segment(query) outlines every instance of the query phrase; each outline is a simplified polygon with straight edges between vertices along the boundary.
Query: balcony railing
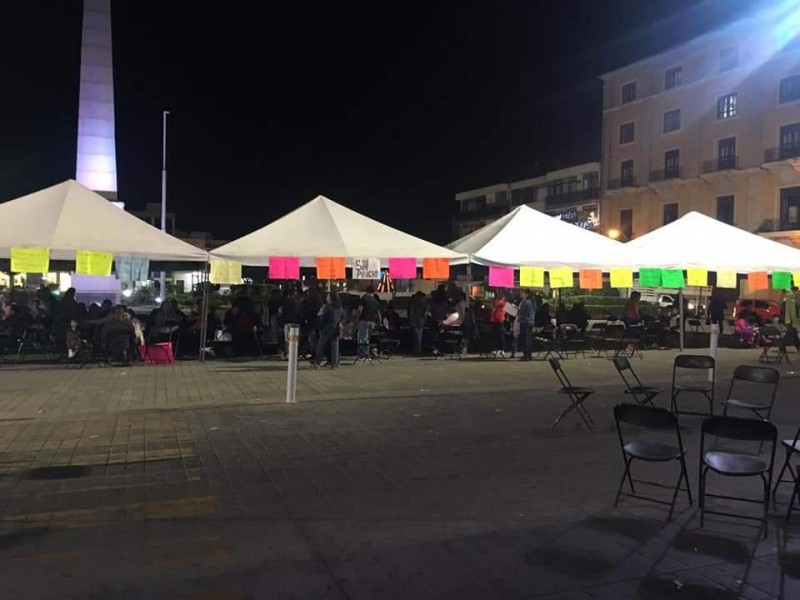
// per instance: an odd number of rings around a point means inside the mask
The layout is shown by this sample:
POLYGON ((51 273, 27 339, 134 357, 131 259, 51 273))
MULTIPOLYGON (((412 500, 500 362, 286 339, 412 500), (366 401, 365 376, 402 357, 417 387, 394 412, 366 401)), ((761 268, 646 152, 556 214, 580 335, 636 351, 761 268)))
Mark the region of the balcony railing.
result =
POLYGON ((789 219, 788 216, 784 216, 779 219, 767 219, 763 220, 760 226, 756 230, 757 233, 768 232, 785 231, 800 230, 800 221, 789 219))
POLYGON ((465 220, 498 217, 510 211, 510 206, 508 202, 498 203, 488 204, 479 208, 468 210, 460 210, 458 213, 458 220, 465 220))
POLYGON ((545 201, 545 207, 548 208, 596 200, 600 196, 599 188, 591 188, 583 190, 577 190, 560 194, 546 196, 545 201))
POLYGON ((796 144, 791 144, 765 150, 764 162, 771 162, 793 158, 800 157, 800 143, 796 144))
POLYGON ((614 179, 608 180, 607 190, 613 190, 637 186, 636 180, 632 177, 625 177, 627 178, 614 179))
POLYGON ((732 156, 730 157, 721 157, 716 159, 704 161, 702 168, 702 173, 709 173, 722 171, 739 169, 739 156, 732 156))
POLYGON ((682 178, 683 171, 680 167, 671 168, 662 170, 651 171, 649 175, 649 180, 652 182, 656 182, 668 180, 673 179, 682 178))

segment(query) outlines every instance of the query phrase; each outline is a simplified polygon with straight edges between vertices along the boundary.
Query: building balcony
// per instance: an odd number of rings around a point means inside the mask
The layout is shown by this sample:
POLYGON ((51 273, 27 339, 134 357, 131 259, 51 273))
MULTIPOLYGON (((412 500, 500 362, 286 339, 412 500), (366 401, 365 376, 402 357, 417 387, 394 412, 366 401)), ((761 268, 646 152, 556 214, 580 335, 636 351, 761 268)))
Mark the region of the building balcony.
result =
POLYGON ((578 204, 598 199, 600 192, 598 187, 581 190, 577 190, 560 194, 546 196, 545 201, 545 207, 550 208, 578 204))
POLYGON ((637 181, 632 177, 626 177, 624 178, 616 179, 612 179, 608 181, 607 190, 613 190, 632 187, 637 187, 637 181))
POLYGON ((679 167, 653 171, 649 172, 649 182, 659 182, 674 179, 683 178, 683 170, 679 167))
POLYGON ((800 222, 796 219, 790 219, 787 215, 778 219, 766 219, 762 221, 761 225, 757 228, 756 233, 788 231, 793 231, 800 230, 800 222))
POLYGON ((734 170, 739 169, 739 156, 735 157, 727 157, 704 161, 702 167, 702 172, 704 174, 729 170, 734 170))
POLYGON ((780 147, 767 149, 764 156, 764 162, 771 162, 789 159, 792 158, 800 157, 800 143, 796 144, 785 145, 780 147))
POLYGON ((480 208, 469 210, 460 210, 457 215, 457 220, 464 221, 491 218, 495 218, 503 215, 510 211, 510 207, 508 202, 501 203, 489 204, 480 208))

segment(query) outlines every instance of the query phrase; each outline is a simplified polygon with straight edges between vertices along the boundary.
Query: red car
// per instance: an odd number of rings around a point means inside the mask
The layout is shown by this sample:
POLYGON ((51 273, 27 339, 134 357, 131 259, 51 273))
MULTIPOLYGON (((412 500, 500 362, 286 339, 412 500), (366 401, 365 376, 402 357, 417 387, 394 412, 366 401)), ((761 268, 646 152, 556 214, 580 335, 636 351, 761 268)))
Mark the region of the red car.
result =
POLYGON ((774 317, 780 317, 781 311, 781 306, 776 302, 769 300, 740 299, 735 306, 733 316, 735 320, 739 313, 744 310, 756 315, 761 321, 766 322, 770 321, 774 317))

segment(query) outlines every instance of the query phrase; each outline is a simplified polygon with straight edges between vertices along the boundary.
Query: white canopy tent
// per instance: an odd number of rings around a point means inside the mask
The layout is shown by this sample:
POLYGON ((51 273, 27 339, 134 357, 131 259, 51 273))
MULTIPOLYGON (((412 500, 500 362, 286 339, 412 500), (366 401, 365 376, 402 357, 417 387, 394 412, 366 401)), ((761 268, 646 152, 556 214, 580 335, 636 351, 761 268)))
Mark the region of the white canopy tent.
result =
POLYGON ((448 245, 454 251, 469 255, 472 261, 478 264, 500 266, 536 266, 546 268, 566 267, 607 270, 612 267, 625 267, 629 265, 629 259, 621 243, 522 205, 508 214, 476 231, 448 245))
POLYGON ((50 258, 54 260, 74 260, 76 250, 99 251, 122 255, 138 256, 161 261, 207 261, 206 252, 157 229, 114 205, 104 198, 73 180, 67 181, 13 200, 0 204, 0 258, 9 258, 11 247, 44 247, 50 249, 50 258))
POLYGON ((423 258, 447 258, 454 264, 466 261, 466 257, 461 254, 405 233, 362 215, 323 196, 319 196, 267 225, 240 238, 213 250, 210 254, 212 258, 238 261, 248 266, 268 266, 270 256, 291 256, 300 258, 300 265, 304 267, 314 266, 316 257, 341 256, 348 260, 361 257, 379 258, 383 267, 387 266, 389 258, 416 258, 420 266, 423 258))
POLYGON ((711 271, 732 270, 741 273, 760 271, 800 271, 800 250, 743 230, 697 212, 690 212, 675 221, 631 241, 624 245, 628 255, 628 261, 635 268, 685 269, 691 267, 705 267, 711 271))

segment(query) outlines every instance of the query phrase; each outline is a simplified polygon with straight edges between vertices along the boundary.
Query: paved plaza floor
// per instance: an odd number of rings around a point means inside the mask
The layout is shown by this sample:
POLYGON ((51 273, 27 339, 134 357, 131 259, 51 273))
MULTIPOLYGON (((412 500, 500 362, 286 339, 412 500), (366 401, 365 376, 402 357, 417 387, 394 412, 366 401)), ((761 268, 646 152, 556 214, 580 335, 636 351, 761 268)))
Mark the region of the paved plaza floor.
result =
MULTIPOLYGON (((392 359, 376 365, 360 364, 331 371, 300 367, 297 404, 284 403, 286 363, 267 361, 180 363, 175 365, 77 369, 42 365, 0 366, 0 598, 190 598, 194 599, 327 598, 545 598, 549 599, 800 598, 800 524, 784 524, 790 485, 777 496, 766 541, 752 523, 711 516, 701 529, 696 505, 679 496, 675 518, 668 523, 666 507, 629 499, 612 509, 622 464, 611 407, 624 398, 618 374, 606 358, 571 359, 564 364, 574 383, 598 389, 588 404, 597 426, 590 434, 572 414, 554 429, 550 426, 566 402, 554 392, 557 382, 546 362, 459 360, 392 359)), ((800 421, 800 357, 791 352, 792 364, 777 365, 783 377, 773 418, 783 437, 791 437, 800 421)), ((645 383, 669 386, 675 351, 650 351, 632 363, 645 383)), ((757 362, 756 350, 721 350, 717 392, 723 397, 734 366, 757 362)), ((692 491, 696 494, 700 418, 683 418, 692 491)), ((757 482, 718 482, 720 490, 760 493, 757 482)), ((678 471, 667 465, 653 474, 671 484, 678 471)), ((668 406, 668 391, 656 403, 668 406)))

